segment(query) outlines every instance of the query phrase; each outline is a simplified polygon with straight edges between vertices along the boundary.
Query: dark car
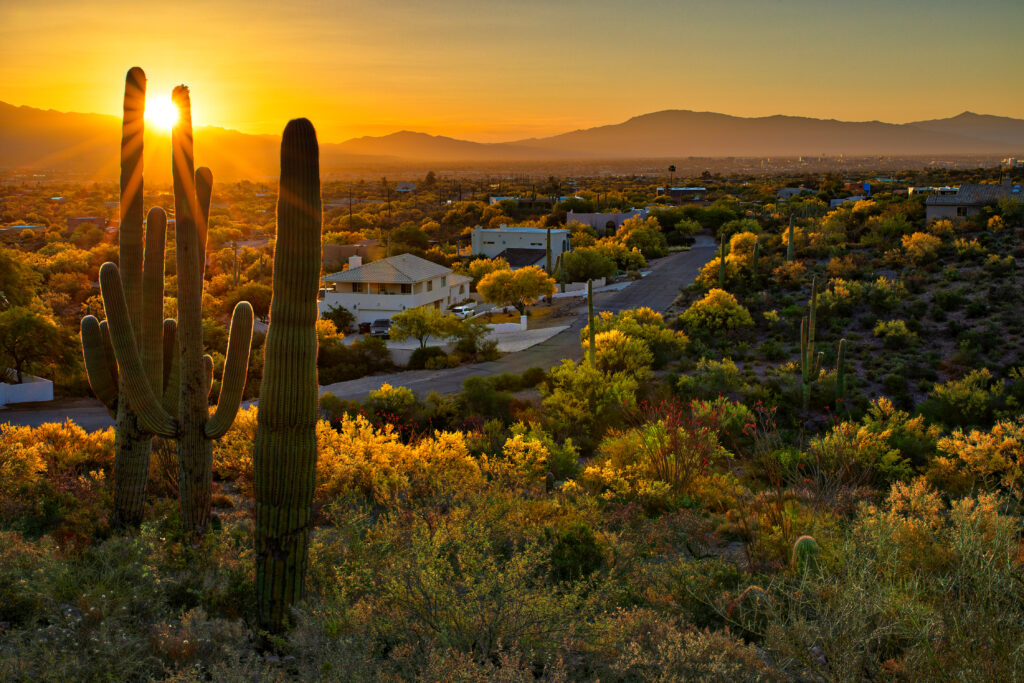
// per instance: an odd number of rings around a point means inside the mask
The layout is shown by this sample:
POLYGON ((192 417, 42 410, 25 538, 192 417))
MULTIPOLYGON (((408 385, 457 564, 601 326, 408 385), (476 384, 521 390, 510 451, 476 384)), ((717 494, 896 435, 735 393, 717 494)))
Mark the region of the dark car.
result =
POLYGON ((375 337, 382 337, 388 340, 391 324, 392 324, 390 319, 377 319, 371 325, 371 335, 375 337))

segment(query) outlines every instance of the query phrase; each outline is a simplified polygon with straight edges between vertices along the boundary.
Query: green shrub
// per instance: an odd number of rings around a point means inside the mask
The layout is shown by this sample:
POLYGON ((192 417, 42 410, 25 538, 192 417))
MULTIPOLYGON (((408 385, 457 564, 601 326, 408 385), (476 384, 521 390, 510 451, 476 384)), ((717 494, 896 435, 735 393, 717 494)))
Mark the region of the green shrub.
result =
POLYGON ((926 401, 921 407, 922 412, 930 419, 941 423, 948 427, 988 426, 992 424, 996 409, 1002 406, 1004 401, 1004 382, 995 379, 987 368, 978 370, 973 370, 963 378, 936 385, 926 401))
POLYGON ((915 343, 917 339, 917 335, 907 327, 906 321, 901 320, 879 321, 873 330, 874 336, 882 338, 886 347, 892 349, 903 349, 908 347, 915 343))
POLYGON ((726 330, 727 331, 753 326, 753 320, 747 309, 740 304, 733 295, 723 290, 715 288, 710 290, 701 300, 694 303, 681 315, 681 319, 686 328, 693 333, 702 333, 726 330))
POLYGON ((427 367, 428 362, 434 359, 445 358, 445 362, 443 367, 447 367, 447 361, 445 351, 439 347, 428 346, 416 348, 411 355, 408 365, 409 369, 423 369, 427 367))

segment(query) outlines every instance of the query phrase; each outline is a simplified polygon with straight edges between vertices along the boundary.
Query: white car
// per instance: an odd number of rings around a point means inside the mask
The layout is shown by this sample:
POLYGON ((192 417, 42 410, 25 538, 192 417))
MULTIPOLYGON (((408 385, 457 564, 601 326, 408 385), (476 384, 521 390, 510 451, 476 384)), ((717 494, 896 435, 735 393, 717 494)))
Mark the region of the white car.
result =
POLYGON ((475 312, 476 307, 475 303, 470 303, 453 307, 452 312, 454 314, 460 318, 466 318, 472 316, 475 312))

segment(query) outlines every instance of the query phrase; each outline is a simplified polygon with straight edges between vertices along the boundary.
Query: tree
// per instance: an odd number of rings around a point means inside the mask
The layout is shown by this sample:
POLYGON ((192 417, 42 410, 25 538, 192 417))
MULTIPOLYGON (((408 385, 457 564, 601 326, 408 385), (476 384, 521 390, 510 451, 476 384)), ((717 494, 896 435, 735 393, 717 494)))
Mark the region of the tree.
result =
POLYGON ((604 277, 613 277, 616 272, 616 262, 598 248, 580 248, 561 254, 561 280, 565 282, 583 282, 604 277))
POLYGON ((477 259, 472 261, 462 269, 465 274, 473 278, 473 285, 475 288, 483 277, 497 270, 506 270, 510 269, 508 261, 503 258, 499 257, 494 259, 484 258, 477 259))
POLYGON ((629 249, 637 248, 646 258, 656 258, 667 255, 668 251, 666 238, 662 232, 657 218, 651 217, 643 219, 637 216, 624 221, 616 232, 615 239, 629 249))
POLYGON ((230 296, 226 298, 225 311, 232 311, 237 303, 244 301, 250 302, 255 316, 260 320, 266 322, 270 309, 273 292, 272 287, 256 282, 249 282, 235 289, 230 296))
POLYGON ((425 348, 427 339, 431 337, 446 339, 455 335, 459 325, 459 319, 451 314, 444 314, 439 310, 431 306, 421 306, 403 311, 391 317, 392 326, 389 331, 390 338, 396 341, 401 341, 408 338, 413 338, 419 341, 420 348, 425 348))
POLYGON ((67 365, 77 361, 77 353, 74 345, 57 323, 48 315, 35 308, 27 306, 13 306, 0 313, 0 351, 14 371, 17 383, 23 382, 25 372, 30 368, 46 365, 67 365))
POLYGON ((354 315, 347 309, 340 305, 334 305, 322 314, 322 318, 333 322, 338 331, 345 332, 351 329, 355 321, 354 315))
POLYGON ((555 291, 555 281, 537 266, 529 266, 516 270, 502 270, 489 273, 477 284, 477 289, 486 301, 501 306, 514 306, 522 315, 526 315, 526 307, 544 296, 551 296, 555 291))

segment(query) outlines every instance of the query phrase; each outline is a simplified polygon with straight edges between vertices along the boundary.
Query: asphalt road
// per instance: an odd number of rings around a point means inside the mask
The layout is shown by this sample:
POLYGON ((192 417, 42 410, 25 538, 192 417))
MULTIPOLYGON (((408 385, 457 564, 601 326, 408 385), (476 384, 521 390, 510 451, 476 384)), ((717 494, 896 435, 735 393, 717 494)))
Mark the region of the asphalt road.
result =
MULTIPOLYGON (((495 361, 466 365, 451 369, 411 371, 371 376, 321 387, 321 393, 329 391, 340 398, 362 400, 369 391, 377 389, 384 383, 408 387, 421 397, 432 392, 447 394, 460 392, 464 379, 474 376, 491 376, 504 373, 521 373, 531 367, 549 368, 565 358, 579 360, 582 356, 578 335, 586 321, 586 305, 582 303, 574 309, 575 315, 559 324, 570 324, 569 328, 546 341, 519 352, 508 354, 495 361)), ((619 291, 605 292, 595 295, 595 311, 618 311, 645 306, 663 312, 672 304, 681 289, 693 281, 705 263, 714 257, 716 246, 711 237, 700 235, 690 251, 675 253, 651 263, 650 274, 619 291)), ((89 431, 112 426, 113 422, 99 401, 92 399, 68 399, 38 404, 23 404, 0 410, 0 423, 33 426, 48 422, 61 422, 69 418, 89 431)))

